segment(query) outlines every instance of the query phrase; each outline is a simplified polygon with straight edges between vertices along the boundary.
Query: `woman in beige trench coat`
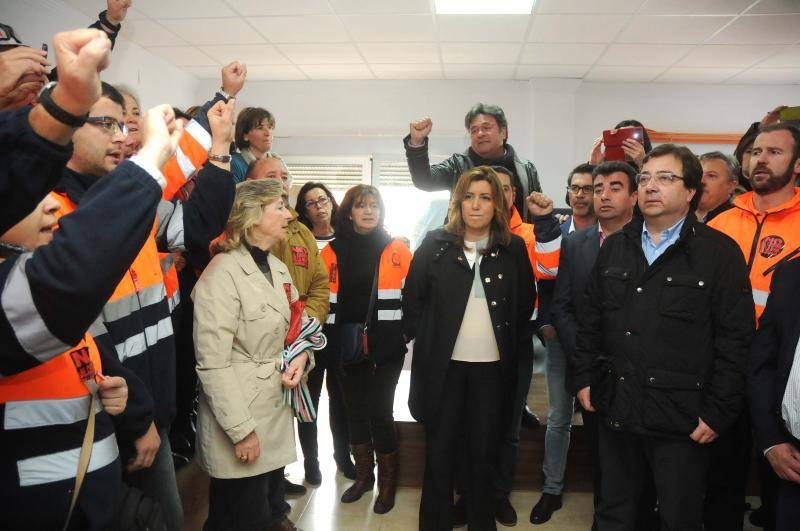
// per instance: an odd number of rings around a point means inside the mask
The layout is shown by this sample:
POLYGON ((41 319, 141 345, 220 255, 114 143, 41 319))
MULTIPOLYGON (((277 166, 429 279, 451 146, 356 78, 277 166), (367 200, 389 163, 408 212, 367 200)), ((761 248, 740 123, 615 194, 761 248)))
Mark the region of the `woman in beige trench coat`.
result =
POLYGON ((200 466, 210 474, 209 513, 204 530, 234 530, 243 529, 286 530, 296 529, 286 516, 283 487, 283 467, 296 460, 293 414, 290 406, 283 403, 282 388, 293 389, 314 364, 309 354, 302 354, 293 360, 284 374, 280 372, 281 356, 290 321, 289 293, 293 301, 298 297, 286 266, 269 252, 270 247, 285 237, 290 215, 283 202, 281 182, 273 180, 247 181, 238 185, 234 204, 224 236, 213 245, 214 257, 200 278, 192 294, 194 302, 194 336, 200 389, 197 432, 197 454, 200 466))

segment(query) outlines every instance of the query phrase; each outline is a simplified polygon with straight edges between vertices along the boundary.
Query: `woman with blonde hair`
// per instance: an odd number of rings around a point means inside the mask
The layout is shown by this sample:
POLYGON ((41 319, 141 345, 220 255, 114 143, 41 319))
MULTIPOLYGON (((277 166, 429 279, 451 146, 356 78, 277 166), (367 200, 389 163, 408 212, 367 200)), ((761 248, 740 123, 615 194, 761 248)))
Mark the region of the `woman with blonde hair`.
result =
POLYGON ((530 348, 532 329, 530 322, 536 291, 524 240, 510 233, 507 217, 509 212, 499 179, 491 168, 481 165, 462 174, 452 194, 447 225, 442 228, 429 232, 414 256, 402 294, 403 332, 407 339, 416 338, 413 354, 409 407, 413 416, 424 425, 426 436, 425 472, 419 518, 420 530, 451 530, 454 464, 462 481, 469 530, 495 530, 492 471, 497 461, 498 436, 502 427, 510 423, 513 399, 516 395, 518 358, 525 348, 530 348), (463 433, 464 459, 458 459, 457 445, 463 433))
POLYGON ((286 266, 269 252, 273 246, 285 237, 290 215, 284 203, 281 182, 274 180, 245 181, 237 186, 236 197, 224 235, 212 245, 213 258, 194 288, 194 337, 200 388, 197 430, 197 455, 200 465, 211 476, 208 518, 204 526, 205 530, 296 529, 286 516, 283 486, 284 466, 296 460, 293 414, 283 395, 283 389, 294 389, 313 365, 312 356, 306 350, 285 364, 283 350, 291 319, 290 303, 296 303, 298 296, 286 266))

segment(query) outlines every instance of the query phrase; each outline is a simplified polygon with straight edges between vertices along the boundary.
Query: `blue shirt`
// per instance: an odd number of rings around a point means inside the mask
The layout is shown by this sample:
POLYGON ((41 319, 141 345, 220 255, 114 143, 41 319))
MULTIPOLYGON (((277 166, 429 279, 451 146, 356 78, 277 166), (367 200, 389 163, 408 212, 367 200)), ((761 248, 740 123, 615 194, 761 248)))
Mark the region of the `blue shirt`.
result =
POLYGON ((682 227, 685 221, 686 217, 684 216, 675 224, 671 227, 661 232, 661 237, 657 246, 652 240, 648 231, 646 221, 643 226, 642 237, 642 248, 649 266, 665 252, 668 247, 677 242, 679 238, 682 227))

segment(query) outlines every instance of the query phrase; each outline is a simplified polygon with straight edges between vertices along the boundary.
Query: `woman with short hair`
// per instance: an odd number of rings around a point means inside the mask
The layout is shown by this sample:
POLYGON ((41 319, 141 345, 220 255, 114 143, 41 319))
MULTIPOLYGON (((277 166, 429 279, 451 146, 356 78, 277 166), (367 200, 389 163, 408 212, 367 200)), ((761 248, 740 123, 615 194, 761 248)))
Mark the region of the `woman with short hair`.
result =
POLYGON ((295 529, 287 519, 283 488, 284 466, 296 460, 292 409, 283 399, 283 389, 294 389, 314 363, 308 351, 296 356, 281 375, 282 354, 291 318, 290 304, 299 298, 286 265, 270 253, 270 249, 285 237, 290 215, 283 202, 281 182, 275 180, 256 180, 240 183, 224 236, 212 245, 213 258, 198 281, 193 292, 194 308, 194 337, 200 388, 197 427, 197 455, 199 464, 211 477, 209 493, 209 512, 204 530, 295 529))
POLYGON ((246 177, 248 166, 257 159, 263 158, 265 154, 271 151, 274 130, 276 123, 274 116, 270 111, 259 107, 248 107, 241 110, 237 117, 235 127, 234 142, 240 152, 232 154, 231 165, 231 170, 237 183, 244 181, 246 177))
POLYGON ((451 529, 454 465, 459 469, 469 529, 480 530, 495 529, 493 475, 501 426, 509 425, 516 393, 518 358, 531 345, 532 329, 530 322, 536 291, 524 240, 510 233, 507 217, 509 210, 498 177, 491 168, 481 165, 462 174, 452 194, 447 224, 442 228, 429 232, 415 254, 403 292, 403 329, 407 339, 415 338, 409 404, 412 415, 424 425, 426 436, 425 471, 418 527, 425 531, 451 529), (458 444, 465 444, 465 459, 459 459, 458 444))

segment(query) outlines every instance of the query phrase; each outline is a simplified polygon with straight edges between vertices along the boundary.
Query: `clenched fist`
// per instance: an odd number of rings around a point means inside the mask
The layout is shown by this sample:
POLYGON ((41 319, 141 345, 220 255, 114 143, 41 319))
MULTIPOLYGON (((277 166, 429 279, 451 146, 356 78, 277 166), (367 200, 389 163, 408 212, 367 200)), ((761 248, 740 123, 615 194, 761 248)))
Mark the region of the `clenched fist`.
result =
POLYGON ((232 97, 236 96, 242 88, 246 79, 247 71, 246 65, 237 61, 235 61, 222 68, 222 86, 224 91, 232 97))
POLYGON ((109 65, 111 50, 111 42, 103 31, 95 29, 80 29, 72 31, 59 33, 54 36, 53 41, 58 69, 58 84, 52 94, 53 100, 66 111, 77 116, 85 115, 101 95, 101 83, 99 73, 109 65))
POLYGON ((533 216, 541 216, 550 214, 553 210, 554 206, 552 199, 540 192, 532 192, 526 199, 528 210, 533 216))
POLYGON ((425 142, 425 140, 429 135, 432 129, 432 121, 430 117, 425 117, 425 118, 413 121, 410 124, 410 142, 412 146, 422 146, 425 142))
POLYGON ((143 135, 143 147, 139 150, 138 155, 160 169, 164 166, 177 149, 179 139, 183 132, 182 123, 176 120, 172 107, 167 104, 162 104, 147 111, 140 121, 143 135))

